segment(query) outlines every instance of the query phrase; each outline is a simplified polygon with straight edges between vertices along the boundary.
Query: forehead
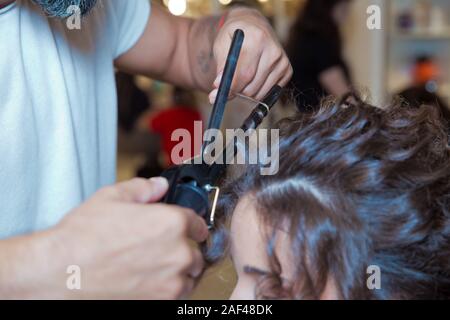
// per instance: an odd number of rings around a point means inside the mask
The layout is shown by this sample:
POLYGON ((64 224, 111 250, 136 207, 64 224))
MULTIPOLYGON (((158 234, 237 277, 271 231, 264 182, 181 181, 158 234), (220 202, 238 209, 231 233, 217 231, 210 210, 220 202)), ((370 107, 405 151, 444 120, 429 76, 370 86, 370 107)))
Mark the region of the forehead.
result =
MULTIPOLYGON (((271 225, 265 225, 261 218, 261 213, 259 213, 254 197, 248 195, 241 199, 235 209, 232 217, 231 226, 231 255, 235 265, 238 268, 253 267, 265 271, 270 271, 269 241, 268 236, 275 235, 274 244, 274 254, 281 264, 284 277, 293 271, 291 267, 292 255, 292 251, 289 244, 290 243, 288 234, 284 231, 278 230, 274 233, 271 225)), ((278 214, 273 211, 273 219, 276 221, 278 214)))
MULTIPOLYGON (((303 253, 295 251, 288 233, 282 230, 278 230, 274 233, 272 228, 261 221, 260 216, 255 205, 255 199, 250 196, 246 196, 240 200, 233 214, 231 225, 231 256, 239 278, 245 278, 249 276, 244 273, 244 267, 252 267, 265 272, 272 272, 268 250, 268 240, 264 234, 274 234, 274 253, 281 267, 281 278, 287 281, 287 283, 298 280, 299 276, 297 272, 296 264, 300 263, 299 257, 303 253)), ((321 299, 337 300, 339 297, 333 278, 329 278, 324 291, 322 292, 321 299)), ((271 212, 275 221, 280 215, 275 212, 271 212)))
POLYGON ((266 252, 266 242, 264 238, 262 225, 255 207, 254 199, 250 196, 246 196, 241 200, 240 200, 233 213, 231 224, 231 254, 235 264, 241 264, 247 262, 254 262, 253 267, 266 268, 269 264, 266 252))

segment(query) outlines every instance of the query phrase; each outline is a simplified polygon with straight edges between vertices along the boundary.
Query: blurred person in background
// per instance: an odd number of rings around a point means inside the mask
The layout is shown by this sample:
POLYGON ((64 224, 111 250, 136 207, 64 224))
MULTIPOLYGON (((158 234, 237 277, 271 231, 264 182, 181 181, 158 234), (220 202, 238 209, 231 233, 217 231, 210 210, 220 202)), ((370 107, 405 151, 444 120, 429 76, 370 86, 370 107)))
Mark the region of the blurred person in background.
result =
POLYGON ((118 100, 118 123, 119 127, 118 134, 118 153, 128 159, 132 156, 141 155, 145 158, 144 173, 138 172, 137 177, 149 177, 158 176, 162 171, 161 165, 159 167, 158 159, 160 147, 159 136, 146 130, 139 130, 139 119, 151 112, 153 103, 153 98, 149 90, 142 90, 136 83, 135 76, 122 72, 116 72, 116 80, 118 100))
POLYGON ((398 94, 409 107, 415 108, 419 108, 424 105, 434 106, 440 109, 440 111, 446 121, 446 127, 450 130, 450 110, 447 104, 442 97, 440 97, 438 93, 440 72, 438 66, 431 56, 421 56, 416 59, 411 72, 412 82, 411 86, 405 89, 398 94))
POLYGON ((340 96, 350 91, 351 75, 349 68, 342 55, 342 48, 343 44, 340 27, 346 20, 350 10, 351 0, 308 0, 299 15, 291 30, 287 48, 287 52, 294 70, 294 74, 291 83, 295 93, 295 101, 299 110, 303 112, 312 112, 322 98, 329 95, 340 96))
POLYGON ((127 132, 131 132, 135 126, 136 122, 142 114, 151 108, 151 102, 147 93, 140 89, 136 84, 134 80, 134 76, 123 72, 118 72, 116 75, 116 81, 118 100, 118 121, 120 129, 121 129, 127 132))
MULTIPOLYGON (((176 86, 173 90, 172 105, 168 108, 161 111, 152 112, 144 116, 140 121, 140 129, 152 132, 159 136, 163 154, 163 167, 167 167, 176 164, 172 156, 172 153, 175 147, 182 142, 171 138, 176 130, 187 130, 191 139, 190 143, 192 154, 176 154, 183 161, 188 160, 196 155, 200 154, 203 136, 202 115, 198 110, 194 94, 190 91, 176 86), (199 135, 195 133, 195 125, 196 121, 200 126, 199 135), (199 140, 195 144, 195 139, 199 140)), ((141 168, 139 176, 145 177, 145 172, 144 174, 141 168)), ((149 163, 150 166, 155 165, 149 163)))

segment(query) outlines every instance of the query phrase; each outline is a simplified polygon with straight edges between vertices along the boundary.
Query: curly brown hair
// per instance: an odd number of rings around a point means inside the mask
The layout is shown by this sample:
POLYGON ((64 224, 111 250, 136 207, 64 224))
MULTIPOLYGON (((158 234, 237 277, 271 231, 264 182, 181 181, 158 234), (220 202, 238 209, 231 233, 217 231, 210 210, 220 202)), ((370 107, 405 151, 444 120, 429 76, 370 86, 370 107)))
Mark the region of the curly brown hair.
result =
POLYGON ((435 299, 450 298, 450 152, 447 134, 437 109, 425 106, 414 110, 395 104, 383 109, 372 106, 351 94, 338 102, 328 101, 314 114, 299 114, 280 123, 280 166, 278 174, 271 176, 261 176, 258 166, 250 166, 240 178, 226 183, 220 206, 220 226, 213 235, 207 249, 206 256, 212 263, 224 256, 227 250, 226 223, 241 198, 251 193, 255 200, 256 209, 262 222, 272 230, 265 235, 267 251, 271 261, 270 274, 260 273, 256 298, 319 299, 331 278, 341 299, 435 299), (275 233, 280 228, 289 234, 290 249, 294 255, 295 276, 287 287, 282 283, 280 262, 272 249, 275 233), (381 290, 368 290, 367 285, 367 266, 377 265, 382 271, 381 290))

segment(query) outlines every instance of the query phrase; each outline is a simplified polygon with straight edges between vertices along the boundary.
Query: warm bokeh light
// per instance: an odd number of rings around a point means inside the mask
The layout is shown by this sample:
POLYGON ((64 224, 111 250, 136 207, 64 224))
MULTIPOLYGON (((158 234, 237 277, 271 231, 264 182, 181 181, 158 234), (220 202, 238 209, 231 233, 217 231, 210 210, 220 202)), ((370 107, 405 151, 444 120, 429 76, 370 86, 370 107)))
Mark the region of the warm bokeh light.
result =
POLYGON ((178 16, 182 15, 186 12, 187 8, 187 1, 185 0, 169 0, 168 3, 168 8, 170 12, 174 15, 178 16))
POLYGON ((219 0, 219 2, 223 5, 227 5, 231 3, 233 1, 231 0, 219 0))

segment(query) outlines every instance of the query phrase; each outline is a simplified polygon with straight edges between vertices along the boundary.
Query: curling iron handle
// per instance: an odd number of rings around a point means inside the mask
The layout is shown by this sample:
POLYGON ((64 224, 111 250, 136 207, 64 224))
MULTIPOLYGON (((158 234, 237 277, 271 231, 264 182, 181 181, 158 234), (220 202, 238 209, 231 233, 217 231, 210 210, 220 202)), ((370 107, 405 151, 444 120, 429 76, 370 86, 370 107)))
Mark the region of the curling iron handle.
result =
POLYGON ((279 99, 281 95, 283 89, 279 86, 275 85, 270 91, 262 102, 255 108, 247 119, 246 119, 241 128, 245 132, 258 128, 267 116, 270 111, 279 99))

